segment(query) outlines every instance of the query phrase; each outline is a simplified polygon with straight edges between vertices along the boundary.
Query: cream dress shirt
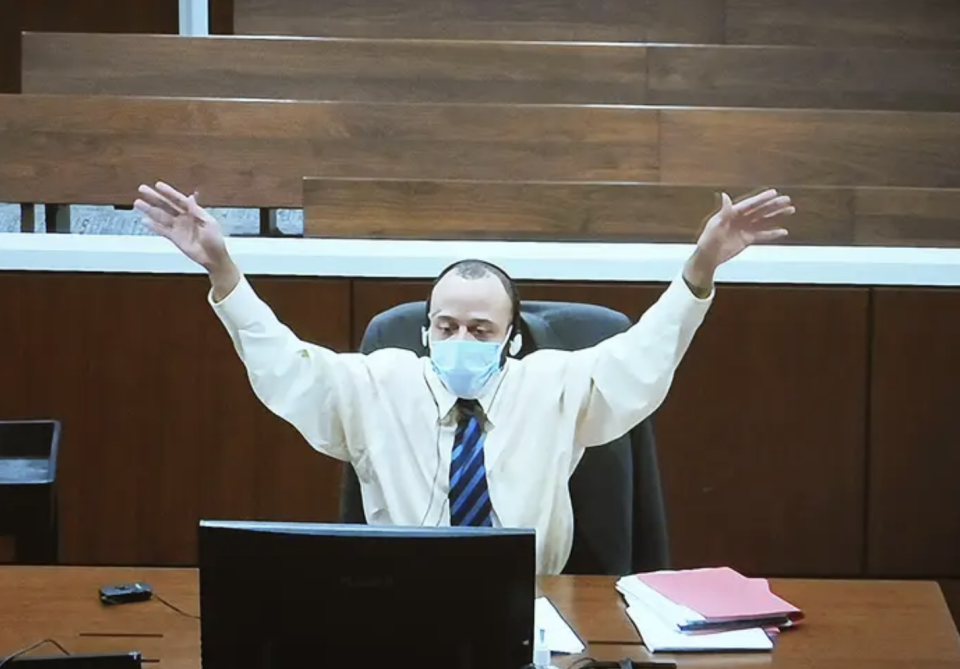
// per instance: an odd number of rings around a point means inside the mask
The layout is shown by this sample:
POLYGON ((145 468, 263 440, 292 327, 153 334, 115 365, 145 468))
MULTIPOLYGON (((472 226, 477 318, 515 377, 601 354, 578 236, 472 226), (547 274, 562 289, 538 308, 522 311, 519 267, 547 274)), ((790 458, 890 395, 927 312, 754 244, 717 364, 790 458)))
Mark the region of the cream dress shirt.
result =
MULTIPOLYGON (((208 300, 226 329, 246 369, 254 393, 269 410, 293 425, 316 451, 353 464, 360 480, 367 523, 413 526, 449 525, 448 478, 456 422, 455 397, 444 388, 428 359, 400 349, 382 349, 370 354, 340 353, 300 340, 257 295, 244 277, 231 293, 217 304, 209 293, 208 300)), ((520 360, 510 359, 478 399, 486 415, 485 462, 495 525, 536 529, 537 573, 560 574, 571 550, 574 521, 567 482, 587 447, 603 444, 621 436, 653 412, 663 402, 678 366, 714 297, 696 298, 678 274, 658 300, 630 329, 590 348, 577 351, 539 350, 520 360)))

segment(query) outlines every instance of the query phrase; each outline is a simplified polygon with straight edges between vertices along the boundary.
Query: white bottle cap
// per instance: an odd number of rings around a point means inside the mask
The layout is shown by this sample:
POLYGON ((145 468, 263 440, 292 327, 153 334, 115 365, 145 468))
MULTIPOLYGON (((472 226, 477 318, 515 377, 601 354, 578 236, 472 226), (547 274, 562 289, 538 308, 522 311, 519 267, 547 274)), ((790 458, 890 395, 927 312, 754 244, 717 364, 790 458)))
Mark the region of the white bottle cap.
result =
POLYGON ((546 643, 545 636, 545 630, 539 627, 535 641, 533 657, 533 663, 537 669, 548 669, 551 665, 551 659, 550 650, 546 643))

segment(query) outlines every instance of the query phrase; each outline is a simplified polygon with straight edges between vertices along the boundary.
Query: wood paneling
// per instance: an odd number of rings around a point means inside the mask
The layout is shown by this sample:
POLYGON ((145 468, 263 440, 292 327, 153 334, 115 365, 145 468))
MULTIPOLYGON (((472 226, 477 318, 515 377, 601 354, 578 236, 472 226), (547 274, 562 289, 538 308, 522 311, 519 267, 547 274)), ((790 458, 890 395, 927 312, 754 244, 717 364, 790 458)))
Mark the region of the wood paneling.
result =
POLYGON ((237 34, 417 38, 617 41, 707 44, 771 44, 813 46, 882 46, 898 48, 954 48, 960 44, 960 13, 951 0, 746 0, 576 0, 560 3, 549 0, 526 0, 508 3, 492 3, 481 0, 451 0, 427 5, 413 0, 369 0, 360 4, 343 0, 329 0, 320 5, 309 0, 235 0, 234 28, 237 34))
POLYGON ((20 91, 21 56, 20 35, 22 30, 43 30, 68 32, 177 33, 179 29, 179 0, 5 0, 0 6, 0 93, 15 93, 20 91))
POLYGON ((860 573, 864 546, 864 477, 867 364, 868 291, 864 289, 827 289, 780 287, 720 287, 714 307, 678 373, 672 393, 659 413, 658 441, 668 497, 672 539, 678 568, 727 563, 746 572, 767 574, 850 575, 860 573))
POLYGON ((857 244, 884 246, 920 246, 953 247, 960 245, 960 189, 876 189, 855 189, 854 209, 856 213, 855 232, 857 244))
POLYGON ((209 22, 209 33, 212 35, 233 35, 234 13, 234 0, 208 0, 209 22))
POLYGON ((899 48, 960 48, 960 10, 954 0, 726 0, 727 43, 736 44, 784 44, 814 46, 885 46, 899 48))
POLYGON ((475 0, 451 0, 447 2, 427 4, 411 0, 370 0, 360 3, 343 0, 330 0, 320 7, 310 0, 235 0, 234 28, 237 34, 423 38, 553 40, 636 40, 645 34, 646 0, 640 3, 627 0, 576 0, 560 3, 543 0, 502 3, 479 2, 475 0))
MULTIPOLYGON (((558 241, 691 242, 697 237, 707 216, 718 208, 718 192, 727 191, 736 200, 757 190, 742 187, 637 183, 574 183, 344 179, 305 178, 303 199, 305 236, 334 238, 535 239, 558 241)), ((955 247, 960 245, 960 189, 794 187, 772 185, 791 197, 798 211, 789 221, 790 235, 783 244, 955 247)))
POLYGON ((596 106, 343 103, 32 95, 0 96, 0 201, 102 204, 129 203, 139 183, 163 178, 184 188, 196 188, 207 205, 277 207, 301 205, 303 176, 384 178, 573 181, 660 181, 679 185, 720 183, 752 189, 759 184, 960 187, 960 114, 783 110, 688 110, 596 106))
POLYGON ((680 183, 727 183, 753 186, 758 182, 813 185, 941 187, 960 187, 960 115, 947 113, 786 110, 685 109, 661 111, 661 181, 680 183))
MULTIPOLYGON (((956 576, 959 563, 954 506, 957 431, 950 419, 960 296, 953 290, 876 289, 870 381, 867 377, 868 289, 723 286, 658 416, 658 433, 676 560, 681 567, 723 562, 751 572, 830 575, 858 573, 864 553, 864 518, 869 518, 868 566, 871 575, 956 576), (868 412, 871 449, 864 451, 868 412)), ((18 327, 0 329, 0 363, 7 379, 0 390, 0 413, 9 418, 56 417, 64 421, 61 461, 64 557, 68 562, 181 564, 192 560, 197 518, 334 519, 336 511, 338 465, 310 450, 293 429, 259 405, 223 329, 205 302, 206 284, 202 278, 9 273, 0 275, 0 287, 18 327)), ((306 339, 344 350, 357 344, 367 322, 379 310, 427 295, 429 282, 356 280, 351 301, 348 281, 253 278, 253 284, 292 329, 306 339)), ((659 296, 661 286, 523 284, 524 298, 578 300, 605 304, 636 317, 659 296)))
POLYGON ((644 1, 647 13, 645 41, 652 43, 662 43, 719 44, 725 42, 725 0, 634 0, 634 6, 644 1))
POLYGON ((151 33, 177 33, 179 29, 179 3, 174 0, 29 0, 21 3, 20 11, 23 19, 23 30, 40 30, 66 32, 151 33))
POLYGON ((196 97, 401 102, 556 103, 643 103, 645 90, 645 48, 637 46, 620 45, 455 41, 424 41, 361 39, 283 39, 248 37, 198 38, 170 36, 39 34, 24 34, 23 92, 196 97))
POLYGON ((0 201, 93 204, 129 203, 140 183, 164 179, 184 189, 198 189, 201 202, 210 205, 265 207, 297 207, 301 204, 303 176, 580 180, 657 180, 657 110, 618 107, 339 103, 24 95, 0 97, 0 201))
POLYGON ((685 105, 731 107, 909 110, 947 111, 960 109, 960 50, 942 50, 784 47, 780 46, 717 46, 653 45, 648 48, 648 103, 658 105, 685 105))
MULTIPOLYGON (((537 239, 557 241, 638 241, 694 242, 708 216, 718 207, 720 187, 647 184, 373 180, 308 179, 304 180, 304 232, 306 236, 337 237, 487 239, 537 239)), ((791 222, 790 243, 849 244, 853 242, 852 190, 800 188, 784 190, 792 197, 799 211, 791 222)), ((730 193, 736 199, 750 193, 739 187, 730 193)))
MULTIPOLYGON (((10 313, 17 314, 16 327, 0 328, 0 364, 6 380, 0 389, 0 413, 9 418, 56 417, 63 421, 59 474, 61 484, 62 560, 74 563, 191 564, 195 559, 196 523, 201 518, 258 518, 284 520, 335 520, 340 466, 313 451, 293 428, 266 410, 255 397, 225 330, 205 302, 208 284, 199 276, 164 277, 84 274, 0 273, 0 289, 10 313)), ((304 338, 344 351, 349 345, 349 285, 346 281, 254 279, 253 284, 281 317, 304 338)))
POLYGON ((877 288, 874 295, 870 429, 869 529, 869 574, 960 577, 960 448, 960 424, 956 417, 956 390, 960 359, 957 343, 960 339, 960 290, 877 288))
POLYGON ((20 91, 21 67, 20 40, 19 35, 23 24, 21 4, 24 0, 7 0, 0 5, 0 93, 15 93, 20 91))
POLYGON ((714 46, 379 39, 224 37, 217 39, 159 35, 76 34, 42 32, 23 35, 23 92, 34 93, 404 102, 550 103, 689 105, 731 107, 788 107, 943 111, 960 109, 960 52, 953 50, 714 46))
POLYGON ((345 37, 382 37, 472 39, 510 39, 532 41, 568 40, 585 41, 662 41, 723 42, 723 13, 721 4, 713 0, 569 0, 563 2, 548 0, 524 0, 520 2, 489 2, 482 0, 450 0, 440 3, 423 3, 416 0, 369 0, 359 3, 348 0, 328 0, 320 6, 310 0, 235 0, 234 28, 237 34, 287 35, 345 37))
MULTIPOLYGON (((728 564, 749 572, 770 574, 851 575, 860 571, 864 545, 864 480, 868 289, 828 289, 723 286, 678 375, 671 393, 657 417, 657 434, 676 565, 728 564)), ((582 301, 606 305, 637 317, 662 294, 663 286, 560 284, 521 284, 522 298, 582 301)), ((358 343, 367 322, 378 312, 404 301, 425 299, 429 282, 356 280, 354 284, 354 345, 358 343)))
POLYGON ((16 557, 16 542, 14 538, 10 536, 0 536, 0 564, 14 562, 16 557))

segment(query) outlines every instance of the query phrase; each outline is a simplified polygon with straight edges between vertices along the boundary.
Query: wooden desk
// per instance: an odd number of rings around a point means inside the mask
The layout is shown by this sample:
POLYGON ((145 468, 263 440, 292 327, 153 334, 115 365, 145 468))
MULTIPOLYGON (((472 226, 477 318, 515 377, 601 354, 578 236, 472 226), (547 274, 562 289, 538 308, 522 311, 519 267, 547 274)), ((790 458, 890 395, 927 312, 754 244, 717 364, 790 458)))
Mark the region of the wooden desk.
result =
MULTIPOLYGON (((774 580, 774 590, 806 610, 808 618, 799 628, 782 634, 772 654, 713 654, 674 656, 680 666, 720 668, 767 665, 773 668, 906 668, 935 669, 960 668, 960 640, 937 584, 924 582, 830 581, 774 580)), ((96 592, 101 585, 138 580, 149 582, 160 597, 190 613, 198 613, 198 577, 195 569, 111 568, 106 567, 0 567, 0 656, 45 638, 54 638, 72 652, 96 652, 138 650, 161 669, 197 669, 199 665, 199 621, 177 613, 158 601, 110 607, 100 605, 96 592)), ((548 577, 541 579, 541 593, 546 594, 589 645, 590 654, 597 659, 649 658, 623 611, 623 605, 610 577, 548 577)), ((577 658, 560 657, 556 664, 565 667, 577 658)), ((57 650, 47 645, 41 652, 54 654, 57 650)))

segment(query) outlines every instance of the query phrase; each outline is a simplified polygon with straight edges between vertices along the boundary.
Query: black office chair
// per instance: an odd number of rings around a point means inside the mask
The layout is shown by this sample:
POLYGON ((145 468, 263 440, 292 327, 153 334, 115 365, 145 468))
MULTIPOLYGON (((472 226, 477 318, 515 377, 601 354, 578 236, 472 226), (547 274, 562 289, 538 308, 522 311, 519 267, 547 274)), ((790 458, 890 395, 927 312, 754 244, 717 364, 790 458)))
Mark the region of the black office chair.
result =
POLYGON ((0 536, 13 536, 15 542, 16 562, 22 564, 57 564, 59 555, 59 526, 57 476, 57 462, 61 425, 58 420, 24 420, 20 421, 0 421, 0 536))
MULTIPOLYGON (((628 434, 608 444, 587 449, 569 482, 575 521, 573 547, 563 573, 617 575, 669 568, 669 541, 651 416, 628 434)), ((628 328, 632 324, 624 314, 600 306, 552 301, 527 301, 522 303, 522 324, 523 346, 518 359, 540 348, 574 350, 589 347, 628 328)), ((427 352, 420 339, 426 303, 415 302, 398 305, 376 316, 367 327, 361 345, 361 352, 368 353, 381 348, 403 348, 424 356, 427 352)), ((365 524, 360 484, 353 467, 344 465, 340 503, 341 522, 365 524)))

